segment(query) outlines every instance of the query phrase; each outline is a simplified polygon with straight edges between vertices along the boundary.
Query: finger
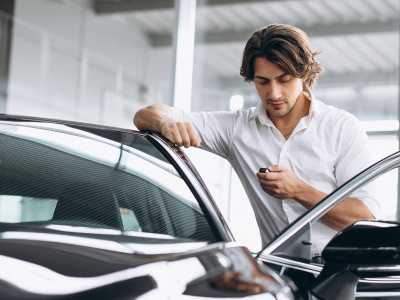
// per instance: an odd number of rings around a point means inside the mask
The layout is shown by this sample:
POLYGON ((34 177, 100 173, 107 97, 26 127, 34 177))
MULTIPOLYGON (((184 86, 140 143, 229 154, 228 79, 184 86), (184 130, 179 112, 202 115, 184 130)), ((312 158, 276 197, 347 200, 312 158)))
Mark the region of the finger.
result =
POLYGON ((288 169, 282 166, 278 165, 272 165, 274 166, 269 166, 268 169, 270 172, 282 172, 288 170, 288 169))
POLYGON ((185 146, 186 148, 185 144, 189 144, 190 139, 189 139, 185 125, 182 123, 173 123, 175 124, 171 124, 161 133, 172 142, 179 146, 185 146))
POLYGON ((259 172, 256 174, 260 182, 263 181, 265 182, 270 181, 275 181, 279 180, 281 176, 280 175, 279 173, 270 173, 272 172, 266 173, 261 173, 259 172))
POLYGON ((190 139, 190 146, 200 147, 201 140, 197 135, 193 127, 190 123, 187 123, 187 129, 190 139))
POLYGON ((270 173, 271 172, 257 172, 256 175, 259 179, 263 179, 267 180, 270 176, 269 177, 270 173))
POLYGON ((181 146, 183 145, 182 140, 182 136, 181 136, 178 124, 173 124, 167 128, 165 133, 161 133, 172 142, 179 146, 181 146))
POLYGON ((264 179, 264 177, 265 173, 263 173, 257 172, 256 175, 260 181, 260 179, 264 179))
POLYGON ((191 125, 187 123, 179 123, 178 129, 179 127, 179 133, 181 137, 182 141, 182 145, 186 148, 190 147, 191 145, 191 138, 187 127, 191 125))
POLYGON ((279 189, 279 187, 280 187, 278 182, 275 182, 267 181, 265 182, 260 182, 260 186, 263 188, 272 190, 273 189, 279 189))
POLYGON ((277 187, 271 186, 261 186, 263 190, 263 191, 272 196, 280 199, 284 198, 282 191, 277 187))

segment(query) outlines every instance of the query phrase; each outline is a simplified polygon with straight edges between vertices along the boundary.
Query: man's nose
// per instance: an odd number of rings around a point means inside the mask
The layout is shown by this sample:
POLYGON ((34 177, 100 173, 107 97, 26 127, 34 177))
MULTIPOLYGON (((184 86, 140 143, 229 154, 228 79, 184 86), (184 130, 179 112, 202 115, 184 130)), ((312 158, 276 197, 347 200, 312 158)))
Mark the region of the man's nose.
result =
POLYGON ((270 86, 269 87, 269 98, 272 100, 278 100, 281 96, 281 89, 278 84, 274 83, 271 82, 270 86))

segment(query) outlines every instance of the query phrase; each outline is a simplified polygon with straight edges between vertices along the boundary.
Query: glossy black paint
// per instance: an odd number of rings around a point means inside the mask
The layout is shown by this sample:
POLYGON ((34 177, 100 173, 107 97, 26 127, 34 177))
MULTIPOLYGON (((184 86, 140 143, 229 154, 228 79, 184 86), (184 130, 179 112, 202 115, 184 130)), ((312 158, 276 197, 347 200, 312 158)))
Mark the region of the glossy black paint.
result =
POLYGON ((85 233, 85 229, 80 233, 68 232, 69 227, 61 225, 56 230, 44 227, 16 226, 11 233, 4 228, 0 228, 3 237, 0 241, 0 257, 17 260, 10 260, 0 273, 0 297, 25 298, 61 299, 65 297, 76 299, 95 296, 101 299, 130 299, 161 287, 163 278, 177 292, 184 286, 184 294, 205 297, 243 297, 270 292, 277 293, 284 283, 277 275, 254 261, 252 255, 246 248, 222 243, 207 245, 201 242, 195 243, 190 251, 179 251, 179 247, 192 241, 176 240, 162 240, 155 238, 136 236, 127 236, 121 231, 119 236, 116 231, 112 235, 100 234, 85 233), (37 293, 22 281, 8 280, 4 269, 12 268, 13 263, 18 263, 18 269, 29 275, 33 264, 38 269, 33 271, 39 275, 42 269, 54 274, 51 278, 38 280, 40 284, 46 284, 48 291, 44 294, 37 293), (100 281, 93 286, 89 283, 97 278, 114 276, 116 277, 105 284, 100 281), (98 241, 100 246, 103 241, 113 241, 115 245, 106 250, 96 246, 98 241), (152 249, 152 254, 137 251, 134 246, 139 244, 152 249), (175 253, 165 253, 163 248, 167 245, 176 245, 175 253), (88 244, 76 244, 74 238, 88 239, 88 244), (77 289, 69 280, 78 279, 82 285, 77 289), (57 294, 56 285, 64 285, 63 294, 57 294), (64 236, 64 242, 52 240, 52 236, 64 236), (203 272, 192 274, 193 266, 203 272), (183 265, 175 269, 174 263, 179 265, 183 261, 183 265), (171 267, 172 273, 164 273, 171 267), (132 244, 124 249, 120 246, 132 244), (31 235, 35 238, 22 238, 31 235), (13 237, 13 233, 21 233, 13 237), (180 278, 176 282, 173 278, 180 278), (149 270, 145 269, 149 264, 149 270), (187 264, 187 268, 181 267, 187 264))
POLYGON ((355 291, 360 278, 370 277, 379 278, 389 276, 400 275, 400 269, 395 267, 400 263, 400 243, 398 237, 400 233, 400 224, 396 222, 389 222, 373 220, 362 220, 354 223, 348 226, 334 237, 326 247, 322 254, 323 258, 326 262, 324 268, 313 284, 312 290, 314 295, 323 299, 355 299, 355 291))
POLYGON ((345 263, 392 264, 400 263, 400 233, 400 224, 396 222, 371 220, 365 220, 353 223, 340 232, 331 240, 322 253, 323 258, 326 262, 345 263))

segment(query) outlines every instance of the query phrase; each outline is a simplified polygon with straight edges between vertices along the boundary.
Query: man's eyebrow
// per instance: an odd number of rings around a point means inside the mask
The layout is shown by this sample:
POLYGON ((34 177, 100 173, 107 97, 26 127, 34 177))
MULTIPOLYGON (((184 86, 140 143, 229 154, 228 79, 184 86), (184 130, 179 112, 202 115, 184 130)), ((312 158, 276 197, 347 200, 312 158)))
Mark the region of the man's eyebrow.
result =
POLYGON ((291 74, 285 73, 275 78, 280 78, 291 74))
MULTIPOLYGON (((269 78, 257 75, 255 75, 254 78, 265 79, 265 80, 269 80, 269 78)), ((285 76, 289 75, 291 74, 285 73, 280 75, 276 77, 274 78, 277 79, 278 79, 285 76)))

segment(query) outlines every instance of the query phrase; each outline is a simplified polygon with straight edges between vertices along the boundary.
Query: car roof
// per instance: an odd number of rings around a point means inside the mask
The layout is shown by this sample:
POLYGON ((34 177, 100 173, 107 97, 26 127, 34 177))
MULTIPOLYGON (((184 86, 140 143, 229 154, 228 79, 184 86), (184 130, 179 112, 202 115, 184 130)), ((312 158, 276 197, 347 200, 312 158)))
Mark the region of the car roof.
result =
MULTIPOLYGON (((46 127, 46 124, 56 124, 64 125, 72 127, 77 127, 82 129, 86 128, 99 129, 120 132, 142 134, 146 134, 138 130, 116 127, 109 126, 83 122, 78 122, 78 121, 58 119, 39 117, 28 116, 5 114, 0 114, 0 121, 19 122, 31 122, 32 124, 36 123, 40 123, 42 126, 46 127)), ((48 125, 47 127, 50 128, 52 127, 48 125)))

